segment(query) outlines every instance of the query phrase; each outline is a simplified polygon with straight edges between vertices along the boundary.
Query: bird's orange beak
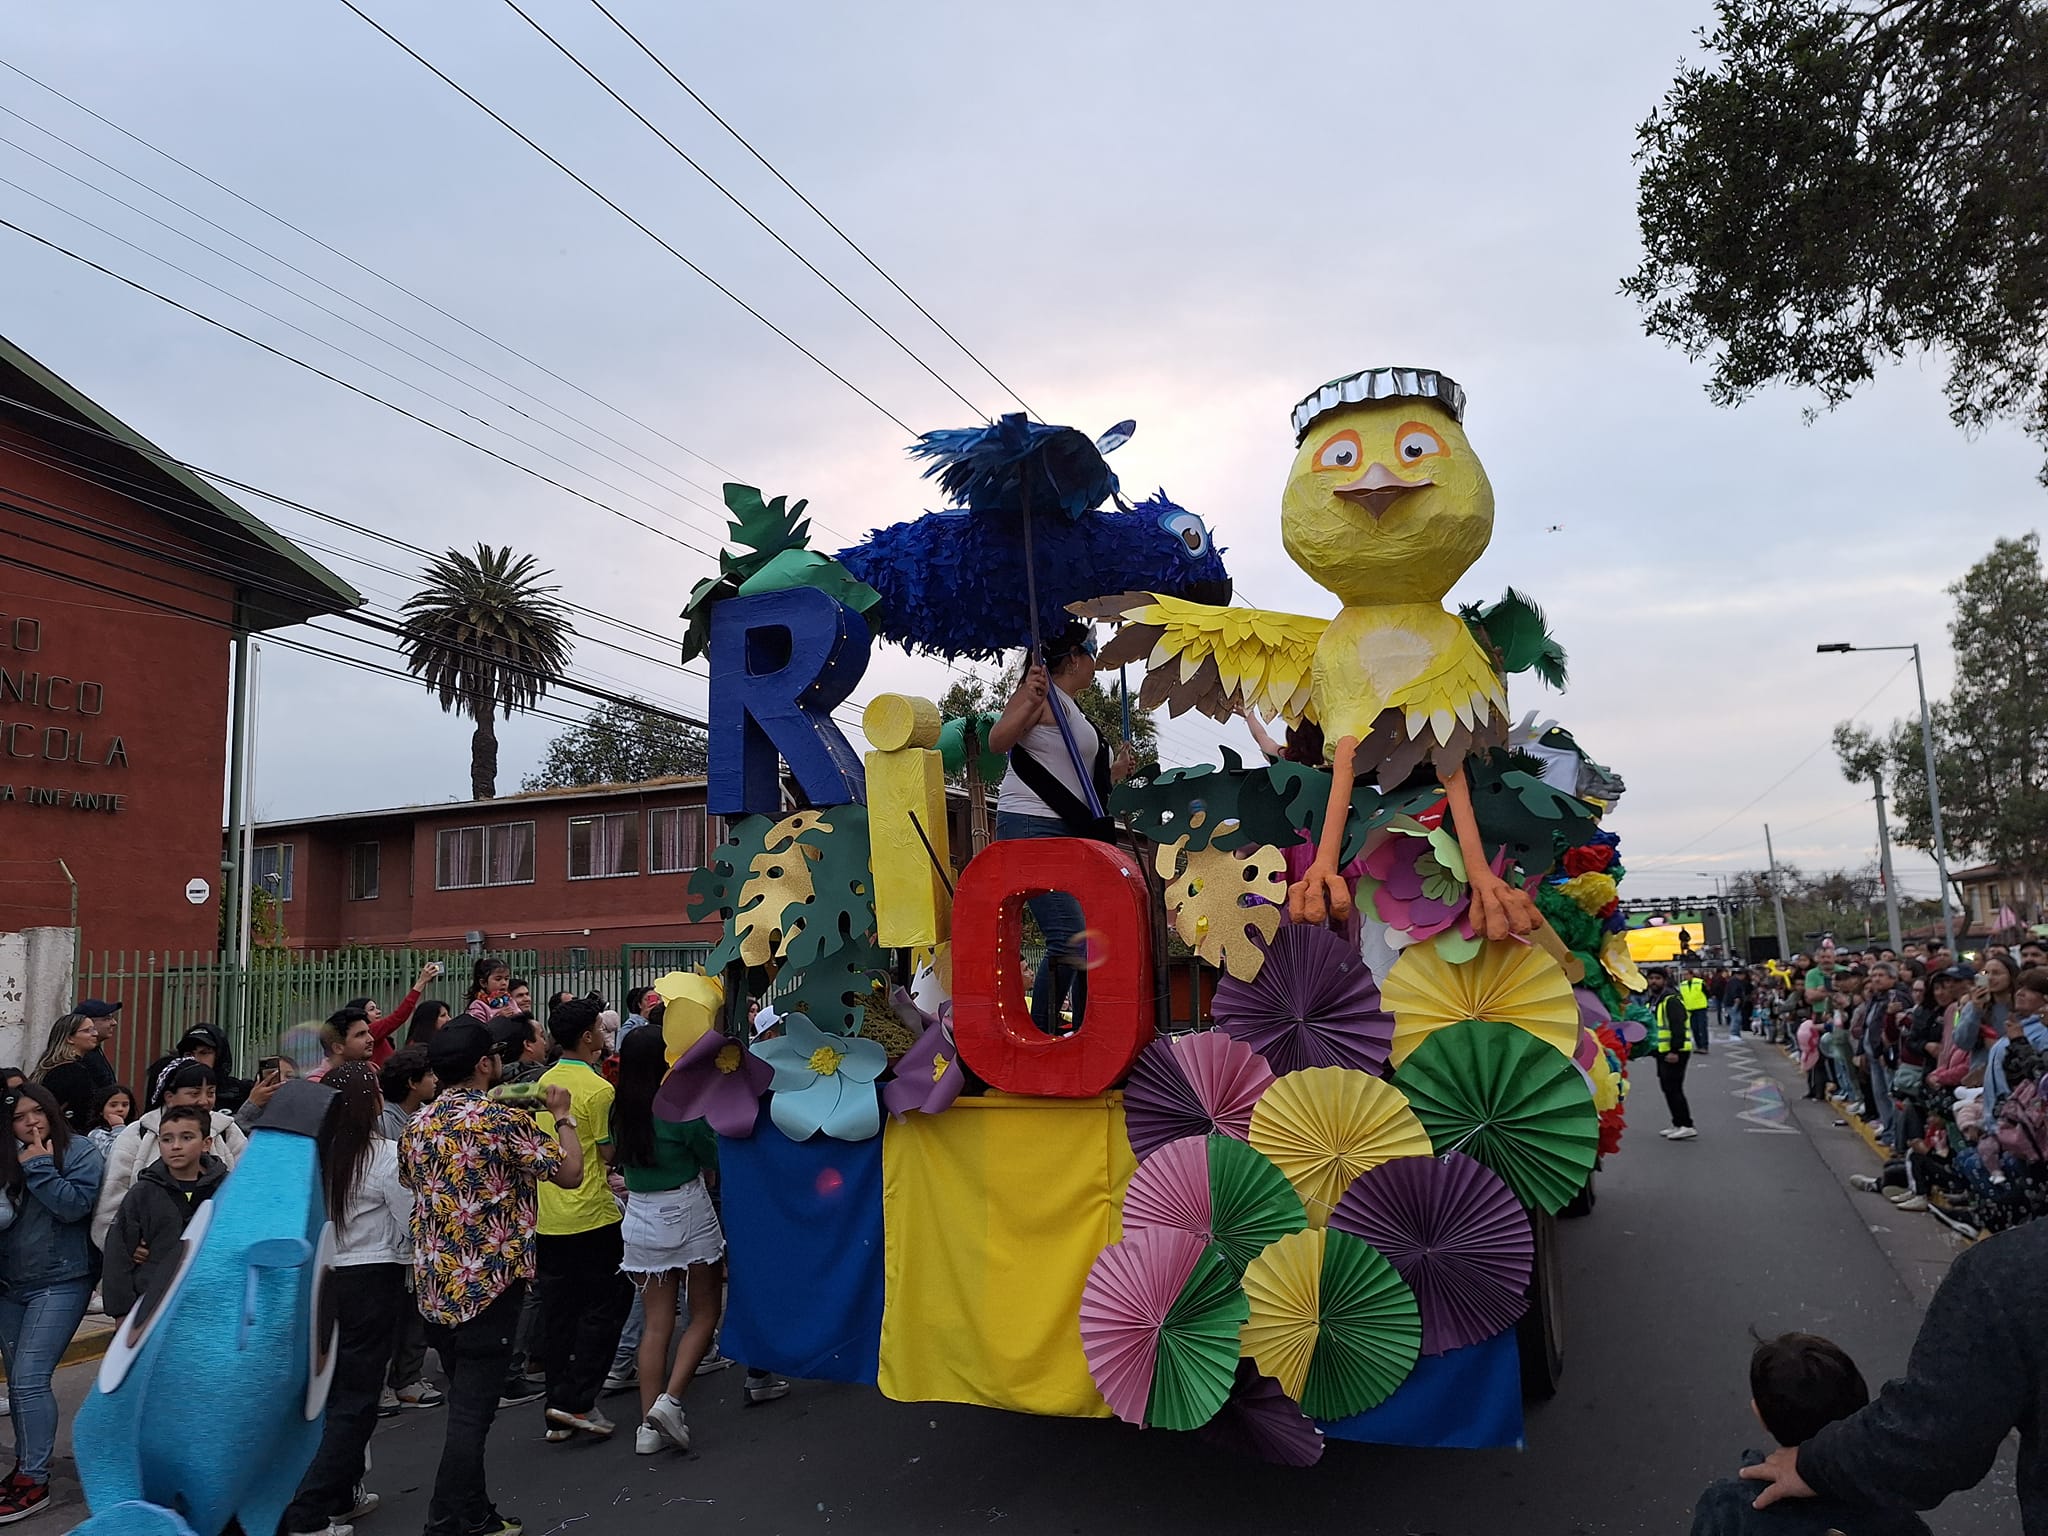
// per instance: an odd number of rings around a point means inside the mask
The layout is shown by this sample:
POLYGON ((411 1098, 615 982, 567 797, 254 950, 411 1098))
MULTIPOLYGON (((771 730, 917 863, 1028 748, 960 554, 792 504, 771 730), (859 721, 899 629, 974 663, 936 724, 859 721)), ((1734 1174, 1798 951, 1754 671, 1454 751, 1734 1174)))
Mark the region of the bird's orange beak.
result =
POLYGON ((1433 485, 1434 481, 1427 478, 1412 481, 1403 479, 1375 460, 1357 480, 1335 488, 1335 494, 1364 506, 1377 521, 1397 499, 1406 493, 1433 485))

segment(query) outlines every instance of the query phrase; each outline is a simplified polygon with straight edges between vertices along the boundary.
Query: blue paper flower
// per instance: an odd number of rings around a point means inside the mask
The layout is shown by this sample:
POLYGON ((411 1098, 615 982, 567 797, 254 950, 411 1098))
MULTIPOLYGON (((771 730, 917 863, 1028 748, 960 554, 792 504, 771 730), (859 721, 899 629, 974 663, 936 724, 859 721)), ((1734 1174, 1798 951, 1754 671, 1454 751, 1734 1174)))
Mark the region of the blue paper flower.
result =
POLYGON ((887 1053, 881 1044, 862 1038, 826 1034, 800 1012, 786 1015, 784 1036, 755 1044, 753 1051, 772 1068, 770 1111, 772 1122, 792 1141, 803 1142, 819 1132, 843 1141, 860 1141, 875 1136, 880 1128, 880 1109, 874 1084, 887 1065, 887 1053))

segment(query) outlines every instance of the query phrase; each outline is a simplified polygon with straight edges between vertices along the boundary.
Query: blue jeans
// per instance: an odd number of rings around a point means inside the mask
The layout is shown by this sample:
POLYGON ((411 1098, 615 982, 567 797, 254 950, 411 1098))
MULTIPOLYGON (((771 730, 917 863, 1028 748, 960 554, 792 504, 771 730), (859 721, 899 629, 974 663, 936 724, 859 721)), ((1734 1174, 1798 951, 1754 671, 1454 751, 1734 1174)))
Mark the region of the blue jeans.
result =
POLYGON ((82 1278, 0 1297, 0 1359, 4 1359, 16 1449, 21 1475, 36 1483, 46 1483, 60 1415, 51 1384, 53 1375, 85 1312, 93 1284, 82 1278))
MULTIPOLYGON (((1052 1033, 1059 1027, 1061 1006, 1071 995, 1073 1020, 1078 1027, 1086 1004, 1086 975, 1075 940, 1085 929, 1085 919, 1078 899, 1064 892, 1052 892, 1028 898, 1026 903, 1047 943, 1034 982, 1031 1009, 1033 1022, 1043 1033, 1052 1033)), ((998 841, 1073 837, 1073 833, 1057 818, 998 811, 995 834, 998 841)))

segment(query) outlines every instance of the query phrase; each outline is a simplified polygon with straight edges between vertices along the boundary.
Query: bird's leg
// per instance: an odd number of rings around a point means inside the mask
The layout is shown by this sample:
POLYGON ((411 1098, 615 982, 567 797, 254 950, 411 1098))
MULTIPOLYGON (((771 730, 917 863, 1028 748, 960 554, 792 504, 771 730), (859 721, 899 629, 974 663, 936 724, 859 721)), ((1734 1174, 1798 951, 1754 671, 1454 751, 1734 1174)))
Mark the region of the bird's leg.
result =
POLYGON ((1359 740, 1347 736, 1337 743, 1332 762, 1332 783, 1321 840, 1315 858, 1303 879, 1289 888, 1289 909, 1292 920, 1320 924, 1327 920, 1348 921, 1353 911, 1352 892, 1341 872, 1341 855, 1354 780, 1354 759, 1359 740))
POLYGON ((1472 805, 1465 768, 1462 763, 1452 775, 1442 778, 1458 843, 1465 863, 1471 899, 1470 916, 1475 933, 1491 941, 1531 932, 1541 920, 1532 897, 1491 872, 1472 805))

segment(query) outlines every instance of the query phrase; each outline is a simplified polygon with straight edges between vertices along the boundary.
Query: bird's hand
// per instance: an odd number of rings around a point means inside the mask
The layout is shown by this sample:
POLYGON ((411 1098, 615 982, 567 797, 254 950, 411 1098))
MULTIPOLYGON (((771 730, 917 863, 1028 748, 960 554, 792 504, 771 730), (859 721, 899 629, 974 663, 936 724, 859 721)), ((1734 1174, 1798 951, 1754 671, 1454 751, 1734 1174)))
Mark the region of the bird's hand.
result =
POLYGON ((1303 879, 1289 888, 1289 911, 1292 921, 1320 924, 1330 921, 1341 923, 1350 920, 1354 906, 1351 889, 1338 866, 1319 857, 1307 870, 1303 879))
POLYGON ((1797 1447, 1784 1447, 1773 1452, 1760 1464, 1740 1468, 1740 1478, 1769 1484, 1754 1501, 1754 1507, 1761 1510, 1785 1498, 1812 1498, 1816 1492, 1800 1477, 1797 1467, 1797 1447))
POLYGON ((1526 892, 1511 885, 1483 865, 1468 865, 1471 900, 1471 918, 1475 931, 1492 941, 1532 932, 1541 920, 1533 899, 1526 892))

